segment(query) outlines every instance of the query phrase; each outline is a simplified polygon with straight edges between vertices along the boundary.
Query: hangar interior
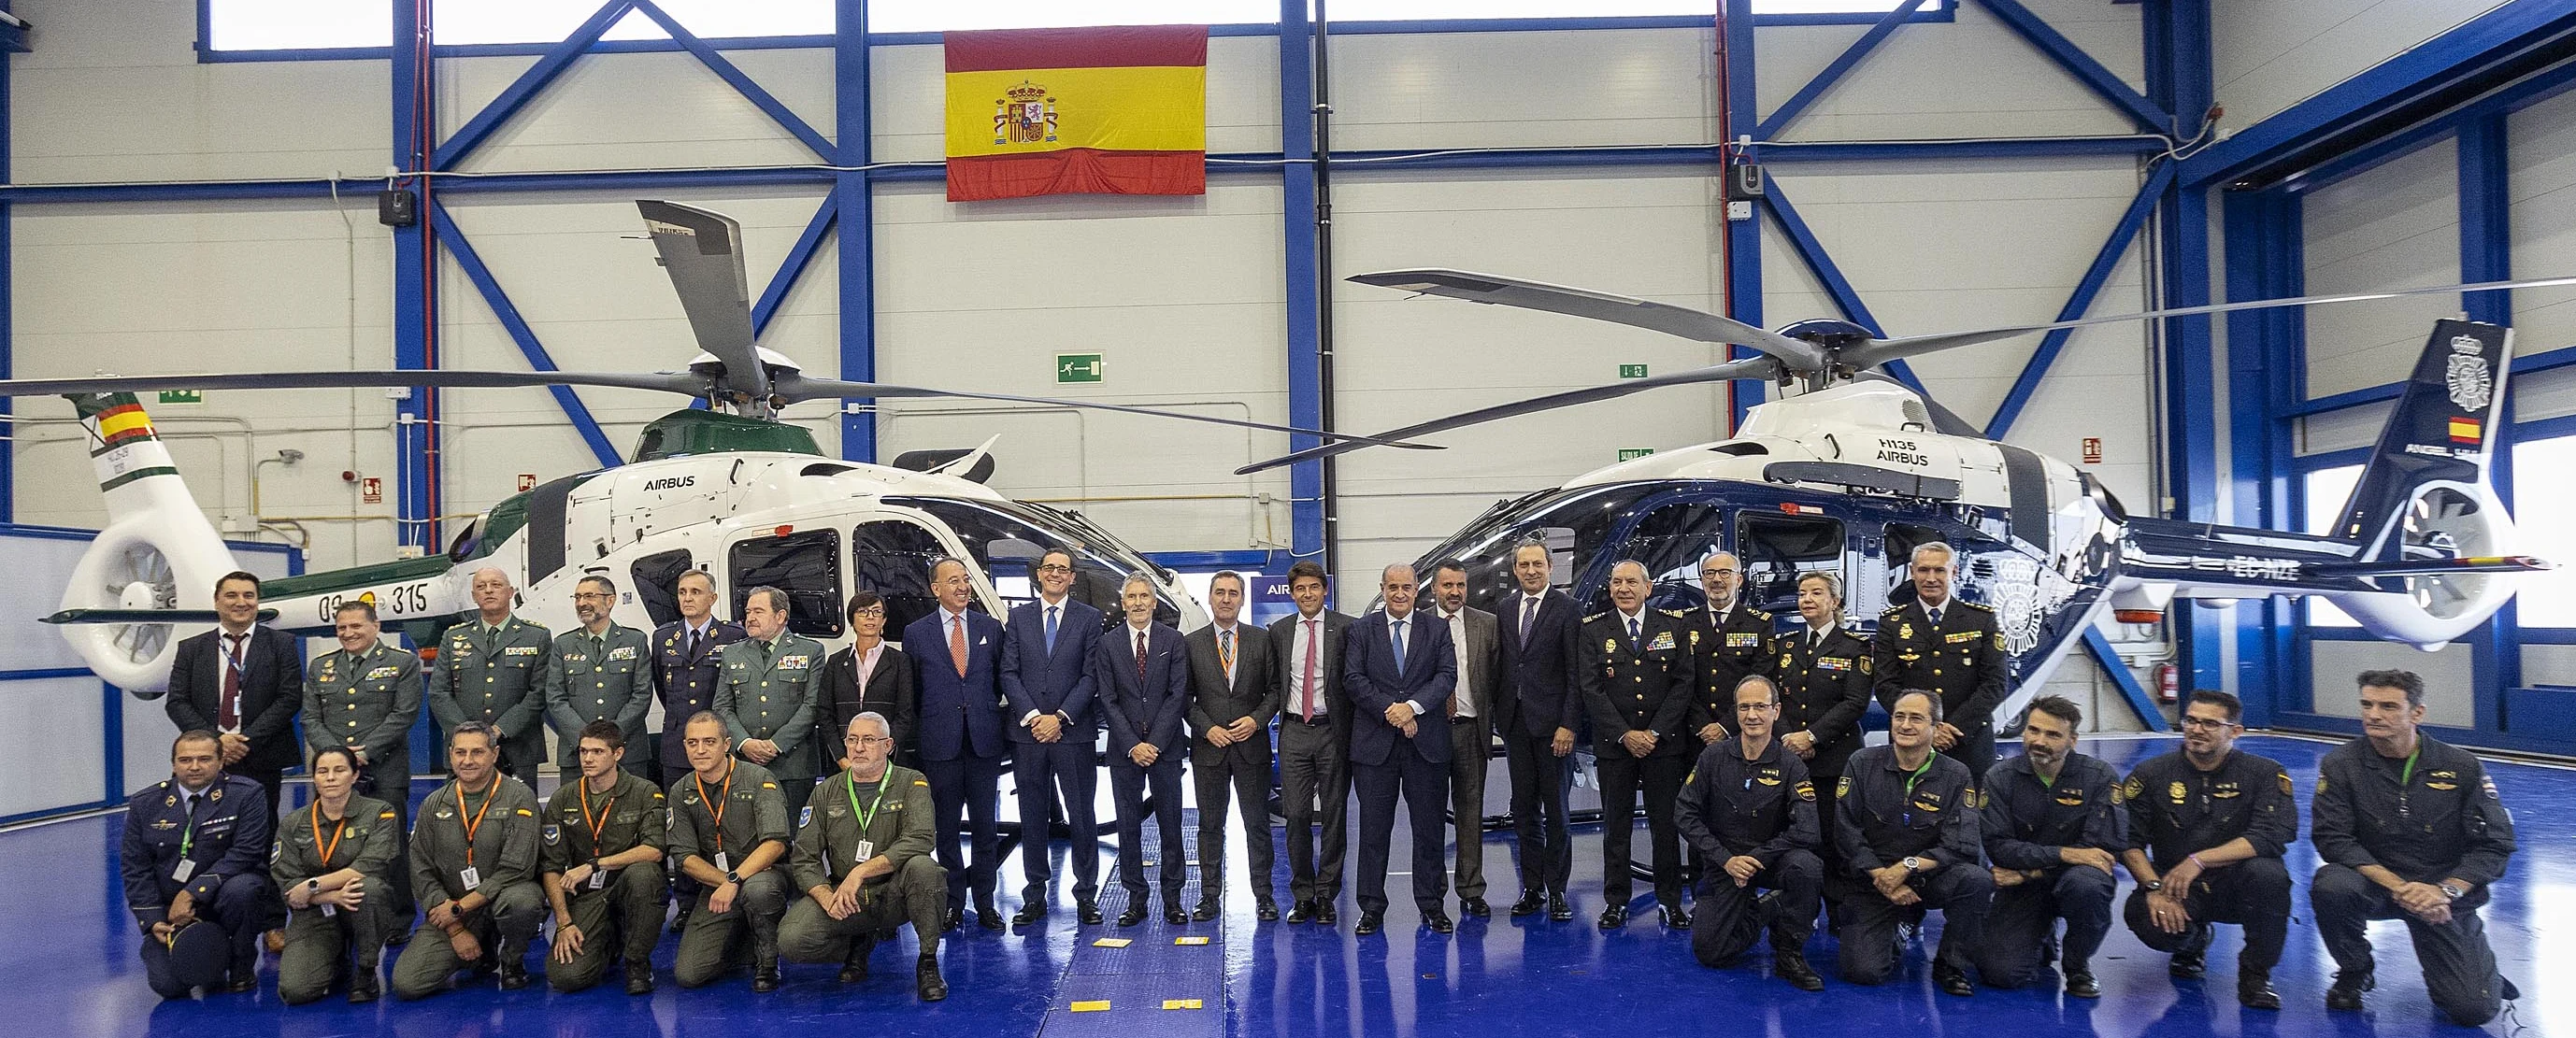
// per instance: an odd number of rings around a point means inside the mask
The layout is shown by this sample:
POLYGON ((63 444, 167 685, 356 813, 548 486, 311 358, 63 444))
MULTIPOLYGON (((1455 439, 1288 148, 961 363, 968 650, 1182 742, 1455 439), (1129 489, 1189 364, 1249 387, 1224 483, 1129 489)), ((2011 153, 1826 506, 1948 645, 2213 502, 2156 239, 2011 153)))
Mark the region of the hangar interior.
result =
MULTIPOLYGON (((1771 326, 1829 316, 1895 336, 2272 297, 2576 274, 2576 5, 2554 0, 1945 0, 1511 5, 1517 16, 1429 0, 1318 1, 1137 3, 1142 20, 1215 22, 1207 54, 1208 192, 1200 197, 1069 196, 959 205, 943 197, 941 30, 989 14, 914 0, 779 1, 785 32, 712 2, 411 0, 369 5, 332 39, 263 37, 257 0, 13 0, 0 45, 0 373, 9 377, 388 368, 670 370, 698 349, 632 208, 656 197, 726 212, 746 227, 761 344, 824 376, 1092 399, 1364 431, 1564 388, 1721 362, 1724 349, 1607 325, 1422 299, 1336 280, 1383 268, 1454 267, 1651 298, 1771 326), (421 198, 416 225, 380 224, 377 193, 399 182, 421 198), (1098 354, 1098 383, 1062 384, 1060 358, 1098 354), (1317 162, 1317 112, 1328 111, 1328 161, 1317 162)), ((2457 313, 2514 327, 2516 362, 2498 476, 2528 553, 2576 565, 2576 494, 2551 477, 2576 455, 2576 289, 2560 287, 2097 326, 1918 358, 1901 375, 2000 440, 2075 463, 2141 515, 2318 530, 2349 491, 2432 320, 2457 313)), ((1655 392, 1441 437, 1442 452, 1361 451, 1339 461, 1330 496, 1317 464, 1240 477, 1234 467, 1286 451, 1288 438, 1049 408, 901 400, 800 403, 786 412, 830 453, 862 462, 998 439, 993 487, 1080 511, 1175 569, 1269 572, 1328 553, 1343 581, 1416 556, 1489 506, 1627 457, 1721 438, 1775 387, 1742 382, 1655 392)), ((211 522, 280 573, 442 551, 457 523, 539 481, 619 463, 670 399, 617 389, 227 390, 148 407, 211 522)), ((2430 725, 2463 746, 2576 756, 2576 576, 2536 575, 2492 622, 2431 654, 2369 638, 2331 608, 2277 600, 2176 607, 2163 624, 2108 623, 2053 679, 2105 734, 2166 727, 2152 668, 2245 698, 2249 725, 2351 735, 2350 673, 2399 665, 2427 675, 2430 725)), ((159 770, 160 711, 88 681, 37 617, 54 593, 38 578, 1 632, 0 706, 50 720, 0 763, 0 823, 110 805, 159 770)), ((27 575, 62 566, 56 531, 103 525, 85 436, 60 397, 9 401, 0 551, 27 575)))

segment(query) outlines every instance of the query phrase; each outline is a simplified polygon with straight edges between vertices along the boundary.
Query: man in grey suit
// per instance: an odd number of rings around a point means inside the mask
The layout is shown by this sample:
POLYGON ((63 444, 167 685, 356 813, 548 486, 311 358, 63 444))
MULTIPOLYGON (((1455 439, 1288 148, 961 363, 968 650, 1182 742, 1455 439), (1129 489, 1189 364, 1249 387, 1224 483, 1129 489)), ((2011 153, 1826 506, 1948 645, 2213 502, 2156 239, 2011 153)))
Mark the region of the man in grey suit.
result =
POLYGON ((1273 654, 1279 660, 1282 692, 1278 754, 1293 902, 1285 921, 1335 925, 1347 838, 1345 824, 1351 786, 1349 755, 1351 704, 1341 678, 1344 635, 1354 618, 1325 608, 1326 577, 1321 565, 1301 560, 1289 569, 1290 591, 1299 613, 1274 622, 1269 629, 1273 654), (1318 854, 1316 827, 1322 828, 1318 854))
POLYGON ((1491 761, 1492 727, 1500 675, 1498 626, 1493 613, 1466 606, 1467 576, 1463 563, 1446 560, 1436 568, 1432 587, 1436 607, 1434 620, 1448 626, 1457 663, 1457 679, 1446 707, 1452 744, 1450 788, 1456 839, 1455 883, 1464 915, 1490 916, 1483 870, 1482 827, 1486 780, 1491 761))
POLYGON ((1282 687, 1269 634, 1238 623, 1246 595, 1246 580, 1234 571, 1223 571, 1212 577, 1208 599, 1214 623, 1186 636, 1190 666, 1191 698, 1187 716, 1192 730, 1192 769, 1200 813, 1198 843, 1203 895, 1191 915, 1196 921, 1214 920, 1220 913, 1224 881, 1223 861, 1229 785, 1240 808, 1247 847, 1246 860, 1259 920, 1266 922, 1279 918, 1271 883, 1274 855, 1267 806, 1271 759, 1268 726, 1280 707, 1282 687))

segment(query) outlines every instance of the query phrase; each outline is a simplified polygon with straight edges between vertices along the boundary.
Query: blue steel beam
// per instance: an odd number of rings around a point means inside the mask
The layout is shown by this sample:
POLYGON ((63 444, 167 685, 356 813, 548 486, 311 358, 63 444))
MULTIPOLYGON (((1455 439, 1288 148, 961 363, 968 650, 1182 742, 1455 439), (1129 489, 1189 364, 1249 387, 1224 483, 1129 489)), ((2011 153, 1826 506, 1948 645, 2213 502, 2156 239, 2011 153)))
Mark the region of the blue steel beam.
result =
MULTIPOLYGON (((2159 163, 2120 220, 2052 323, 2080 319, 2091 306, 2118 263, 2154 211, 2175 176, 2173 163, 2159 163)), ((2046 333, 1986 428, 1987 438, 2003 440, 2031 399, 2075 329, 2059 329, 2046 333)))
POLYGON ((1753 136, 1766 141, 1777 137, 1796 121, 1800 115, 1912 16, 1925 0, 1905 0, 1875 24, 1831 63, 1761 123, 1753 136))
POLYGON ((672 39, 786 131, 795 136, 819 157, 829 161, 835 157, 838 149, 802 118, 719 53, 714 47, 687 29, 651 0, 628 0, 632 7, 660 25, 672 39))
MULTIPOLYGON (((1294 160, 1282 167, 1286 348, 1289 424, 1320 429, 1324 412, 1318 259, 1316 179, 1313 165, 1314 97, 1308 0, 1280 0, 1278 64, 1282 122, 1282 156, 1294 160)), ((1327 564, 1328 541, 1322 460, 1312 460, 1290 466, 1291 553, 1295 558, 1327 564)), ((1305 450, 1320 444, 1315 436, 1291 435, 1290 450, 1305 450)))
POLYGON ((839 210, 836 190, 828 193, 752 307, 752 319, 755 337, 765 331, 785 295, 794 287, 827 234, 837 221, 839 210))
MULTIPOLYGON (((2165 494, 2171 503, 2154 501, 2149 508, 2168 517, 2210 522, 2217 519, 2219 501, 2216 396, 2217 364, 2212 322, 2205 316, 2168 319, 2165 329, 2165 494)), ((2197 114, 2207 110, 2214 89, 2207 0, 2151 0, 2144 9, 2149 94, 2161 110, 2197 114)), ((2158 205, 2158 243, 2165 279, 2165 304, 2178 307, 2206 304, 2210 298, 2209 192, 2185 187, 2179 174, 2158 205)), ((2187 607, 2174 613, 2177 654, 2194 688, 2228 688, 2220 611, 2187 607)))
MULTIPOLYGON (((2503 114, 2484 114, 2459 126, 2456 153, 2461 278, 2466 282, 2511 279, 2512 222, 2507 123, 2503 114)), ((2523 677, 2518 638, 2518 600, 2510 599, 2471 634, 2473 723, 2480 732, 2510 731, 2512 721, 2505 709, 2504 689, 2522 687, 2523 677)), ((2509 515, 2514 503, 2514 399, 2507 394, 2495 423, 2493 484, 2509 515)), ((2463 308, 2471 319, 2502 325, 2512 324, 2513 306, 2510 290, 2463 294, 2463 308)))
MULTIPOLYGON (((633 0, 608 0, 564 40, 555 45, 434 152, 430 169, 450 170, 477 148, 487 136, 515 115, 578 58, 634 6, 633 0)), ((404 48, 396 46, 397 60, 402 59, 404 48)))
MULTIPOLYGON (((2227 315, 2229 347, 2230 444, 2229 486, 2236 525, 2278 529, 2301 527, 2300 515, 2293 505, 2291 423, 2283 407, 2302 393, 2302 315, 2291 309, 2238 311, 2227 315)), ((2305 283, 2298 196, 2283 190, 2223 193, 2226 296, 2230 302, 2299 295, 2305 283)), ((2281 703, 2282 692, 2305 688, 2290 677, 2298 671, 2295 621, 2303 606, 2284 599, 2248 599, 2234 607, 2235 678, 2252 724, 2269 724, 2284 709, 2306 702, 2281 703)))
MULTIPOLYGON (((425 550, 438 543, 437 502, 443 476, 436 425, 437 390, 418 386, 396 402, 394 453, 398 544, 425 550)), ((421 170, 427 165, 437 126, 432 59, 426 55, 428 26, 419 20, 422 5, 394 1, 390 78, 392 165, 399 170, 421 170)), ((435 243, 423 221, 393 229, 393 362, 397 369, 433 368, 438 311, 434 297, 435 243)), ((395 186, 419 193, 426 203, 430 184, 412 177, 395 186)))
MULTIPOLYGON (((493 313, 536 372, 560 370, 482 260, 442 205, 432 204, 428 213, 438 239, 490 307, 493 313)), ((623 460, 578 395, 568 386, 555 385, 547 387, 604 468, 619 465, 623 460)))
MULTIPOLYGON (((1765 203, 1806 265, 1823 286, 1847 319, 1878 336, 1884 337, 1884 330, 1777 184, 1766 175, 1765 203)), ((1902 360, 1884 365, 1888 373, 1917 392, 1924 392, 1923 385, 1902 360)))
MULTIPOLYGON (((2105 100, 2117 106, 2147 130, 2163 133, 2178 132, 2172 112, 2142 95, 2016 0, 1977 0, 2008 27, 2105 100)), ((2190 110, 2195 117, 2206 108, 2190 110)))
MULTIPOLYGON (((836 173, 831 202, 837 232, 840 363, 841 379, 872 382, 877 376, 875 331, 872 174, 866 171, 871 154, 870 49, 867 41, 867 0, 836 0, 835 87, 839 165, 847 168, 836 173)), ((874 463, 879 457, 878 427, 873 410, 852 413, 846 399, 839 419, 843 459, 874 463)))
MULTIPOLYGON (((14 378, 14 276, 13 205, 0 200, 0 379, 14 378)), ((0 522, 14 522, 14 399, 0 398, 0 429, 11 433, 11 442, 0 446, 0 522)), ((8 53, 0 50, 0 183, 11 178, 11 63, 8 53)), ((0 10, 7 10, 7 0, 0 0, 0 10)))
POLYGON ((2165 732, 2171 730, 2157 701, 2139 683, 2099 628, 2088 626, 2083 635, 2083 646, 2112 681, 2148 731, 2165 732))
MULTIPOLYGON (((1756 72, 1755 23, 1750 0, 1721 0, 1724 18, 1718 43, 1724 71, 1722 86, 1727 128, 1739 134, 1760 125, 1759 88, 1756 72)), ((1762 222, 1758 215, 1739 220, 1729 215, 1723 224, 1727 284, 1725 297, 1726 315, 1736 320, 1758 326, 1764 323, 1762 260, 1762 222)), ((1729 433, 1740 427, 1749 409, 1765 400, 1769 383, 1756 378, 1729 381, 1729 433)), ((1729 360, 1750 354, 1749 350, 1738 348, 1727 351, 1729 360)), ((1742 162, 1761 161, 1763 157, 1750 153, 1735 156, 1742 162)))

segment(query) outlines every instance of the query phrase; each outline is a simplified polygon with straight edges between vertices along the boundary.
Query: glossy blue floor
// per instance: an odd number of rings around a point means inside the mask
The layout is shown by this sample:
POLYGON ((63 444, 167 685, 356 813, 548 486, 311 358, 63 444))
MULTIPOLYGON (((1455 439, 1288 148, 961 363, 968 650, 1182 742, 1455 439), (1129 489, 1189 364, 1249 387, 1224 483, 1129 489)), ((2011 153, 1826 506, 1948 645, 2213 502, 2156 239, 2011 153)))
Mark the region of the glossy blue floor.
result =
MULTIPOLYGON (((2290 852, 2298 885, 2288 957, 2274 977, 2288 1007, 2278 1014, 2240 1010, 2232 995, 2234 928, 2223 926, 2206 983, 2168 981, 2161 960, 2117 927, 2095 964, 2106 997, 2089 1003, 2034 989, 1952 998, 1932 990, 1919 948, 1895 983, 1867 990, 1831 981, 1822 994, 1799 993, 1752 968, 1717 972, 1692 962, 1685 936, 1662 931, 1646 895, 1626 929, 1605 935, 1590 922, 1600 909, 1598 834, 1577 832, 1576 922, 1465 918, 1453 936, 1418 929, 1399 871, 1386 933, 1362 939, 1349 933, 1358 913, 1345 892, 1339 929, 1256 922, 1240 879, 1221 924, 1079 927, 1063 909, 1033 931, 995 934, 968 924, 942 951, 952 998, 926 1007, 913 998, 908 952, 881 948, 873 978, 853 988, 836 985, 831 966, 790 966, 780 993, 754 997, 743 979, 688 992, 668 982, 669 937, 658 955, 665 981, 652 997, 630 999, 612 983, 574 996, 483 987, 407 1004, 280 1006, 270 975, 258 993, 163 1004, 146 989, 113 869, 119 815, 0 832, 0 1022, 22 1035, 545 1035, 797 1035, 856 1029, 873 1036, 931 1035, 1313 1036, 1684 1034, 1874 1035, 1895 1027, 1910 1033, 2329 1035, 2470 1034, 2439 1020, 2427 1001, 2401 926, 2379 923, 2380 985, 2365 1014, 2327 1014, 2320 1005, 2332 968, 2311 927, 2304 889, 2316 857, 2304 842, 2290 852), (1102 936, 1133 938, 1125 949, 1093 946, 1102 936), (1174 944, 1184 934, 1211 937, 1205 946, 1174 944), (1109 1008, 1074 1012, 1073 1003, 1097 1000, 1109 1008), (1167 1000, 1191 1000, 1201 1007, 1164 1009, 1167 1000)), ((2487 914, 2499 958, 2527 997, 2489 1031, 2576 1035, 2576 1002, 2547 982, 2576 964, 2576 771, 2502 763, 2493 772, 2519 823, 2522 849, 2487 914)), ((2251 736, 2242 745, 2287 763, 2305 801, 2326 742, 2251 736)), ((1498 914, 1514 890, 1509 836, 1489 833, 1485 850, 1498 914)), ((2117 740, 2084 746, 2122 768, 2171 746, 2163 739, 2117 740)), ((1016 908, 1017 861, 1005 862, 1004 911, 1016 908)), ((1111 915, 1118 910, 1113 864, 1103 861, 1111 915)), ((1830 938, 1818 936, 1810 958, 1830 964, 1830 938)))

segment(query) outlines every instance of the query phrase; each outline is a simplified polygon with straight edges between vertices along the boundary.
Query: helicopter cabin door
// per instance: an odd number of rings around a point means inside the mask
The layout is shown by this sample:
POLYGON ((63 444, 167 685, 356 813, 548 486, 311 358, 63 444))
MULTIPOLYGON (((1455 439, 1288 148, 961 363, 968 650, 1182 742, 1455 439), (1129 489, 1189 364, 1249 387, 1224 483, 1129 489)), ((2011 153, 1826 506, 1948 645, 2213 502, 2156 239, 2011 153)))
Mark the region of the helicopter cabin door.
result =
MULTIPOLYGON (((964 549, 930 518, 908 509, 891 509, 859 517, 849 529, 848 586, 852 592, 873 592, 883 600, 886 613, 885 638, 899 645, 903 629, 915 620, 933 613, 939 607, 929 579, 931 566, 941 557, 970 558, 964 549)), ((970 577, 977 582, 977 595, 968 603, 971 610, 990 613, 991 590, 970 565, 970 577)))
POLYGON ((1743 509, 1737 515, 1733 537, 1742 572, 1743 590, 1739 593, 1753 607, 1771 612, 1785 624, 1797 615, 1797 584, 1804 575, 1818 571, 1832 572, 1848 586, 1845 523, 1816 506, 1801 505, 1799 511, 1743 509))

